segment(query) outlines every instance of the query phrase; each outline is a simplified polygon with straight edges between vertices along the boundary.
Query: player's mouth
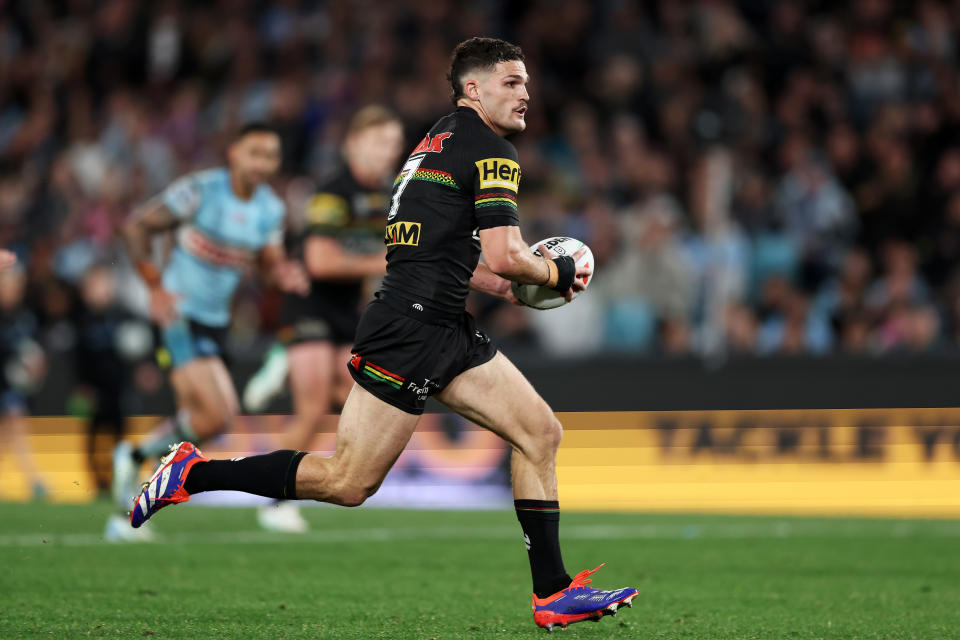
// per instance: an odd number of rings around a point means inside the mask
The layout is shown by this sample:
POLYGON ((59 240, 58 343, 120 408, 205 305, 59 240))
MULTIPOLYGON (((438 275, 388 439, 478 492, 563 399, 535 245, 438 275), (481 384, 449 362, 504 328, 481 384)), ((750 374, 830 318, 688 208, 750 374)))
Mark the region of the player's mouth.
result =
POLYGON ((524 106, 519 107, 513 111, 517 114, 522 118, 523 118, 527 110, 527 108, 524 104, 524 106))

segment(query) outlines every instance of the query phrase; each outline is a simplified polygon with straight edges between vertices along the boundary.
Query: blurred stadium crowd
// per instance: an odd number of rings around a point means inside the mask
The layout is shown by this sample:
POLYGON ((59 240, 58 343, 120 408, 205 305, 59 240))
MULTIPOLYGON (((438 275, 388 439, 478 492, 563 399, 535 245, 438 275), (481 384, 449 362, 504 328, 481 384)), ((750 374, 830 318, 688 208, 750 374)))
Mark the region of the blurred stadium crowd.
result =
MULTIPOLYGON (((0 14, 0 245, 16 250, 26 270, 25 300, 47 352, 73 348, 93 292, 82 293, 85 273, 100 264, 112 271, 117 310, 145 318, 146 296, 119 243, 117 229, 135 206, 187 171, 220 163, 226 137, 247 120, 269 120, 282 131, 285 163, 276 184, 289 203, 290 228, 297 228, 300 205, 311 184, 333 164, 346 120, 357 107, 373 102, 388 104, 403 117, 411 147, 436 118, 451 110, 445 74, 450 50, 457 41, 478 34, 504 37, 523 46, 531 79, 527 132, 516 138, 522 168, 521 215, 527 240, 564 233, 587 241, 598 260, 598 276, 589 294, 563 311, 565 321, 480 299, 470 302, 481 323, 506 344, 535 340, 555 353, 596 352, 794 354, 921 352, 960 344, 960 72, 957 47, 960 2, 703 0, 646 2, 573 0, 456 2, 449 1, 179 0, 4 0, 0 14)), ((238 296, 232 339, 240 349, 274 330, 278 297, 249 284, 238 296)), ((6 314, 18 305, 17 295, 0 298, 6 314)))

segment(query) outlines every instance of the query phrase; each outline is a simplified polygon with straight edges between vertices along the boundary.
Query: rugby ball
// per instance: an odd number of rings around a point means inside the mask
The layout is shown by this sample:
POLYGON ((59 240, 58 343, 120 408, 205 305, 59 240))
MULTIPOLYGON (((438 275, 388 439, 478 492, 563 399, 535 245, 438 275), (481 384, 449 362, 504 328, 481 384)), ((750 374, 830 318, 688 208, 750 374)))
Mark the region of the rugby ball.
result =
MULTIPOLYGON (((512 291, 515 297, 526 305, 537 309, 544 310, 556 308, 566 304, 566 300, 562 294, 550 288, 531 284, 521 284, 512 282, 512 291)), ((582 247, 587 249, 577 262, 577 267, 594 265, 594 258, 592 252, 584 243, 574 238, 559 236, 545 239, 529 247, 536 256, 543 257, 537 247, 544 245, 558 256, 572 255, 582 247)), ((586 287, 593 276, 582 276, 582 281, 586 287)), ((574 300, 580 293, 574 292, 574 300)))

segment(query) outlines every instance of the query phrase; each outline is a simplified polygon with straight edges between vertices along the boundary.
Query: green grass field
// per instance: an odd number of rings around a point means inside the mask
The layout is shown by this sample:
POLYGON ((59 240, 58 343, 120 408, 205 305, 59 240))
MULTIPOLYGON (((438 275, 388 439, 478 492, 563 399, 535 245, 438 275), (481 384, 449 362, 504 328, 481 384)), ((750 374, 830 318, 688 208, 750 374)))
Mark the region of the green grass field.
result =
MULTIPOLYGON (((474 639, 547 637, 531 623, 527 559, 512 512, 418 512, 363 509, 307 508, 313 531, 299 538, 257 531, 253 509, 186 506, 167 509, 153 525, 162 543, 112 546, 99 540, 108 507, 0 504, 0 638, 329 638, 474 639)), ((570 573, 609 562, 595 577, 597 587, 637 586, 641 592, 634 606, 615 617, 571 626, 561 638, 960 638, 960 521, 928 521, 601 514, 563 514, 561 532, 570 573)))

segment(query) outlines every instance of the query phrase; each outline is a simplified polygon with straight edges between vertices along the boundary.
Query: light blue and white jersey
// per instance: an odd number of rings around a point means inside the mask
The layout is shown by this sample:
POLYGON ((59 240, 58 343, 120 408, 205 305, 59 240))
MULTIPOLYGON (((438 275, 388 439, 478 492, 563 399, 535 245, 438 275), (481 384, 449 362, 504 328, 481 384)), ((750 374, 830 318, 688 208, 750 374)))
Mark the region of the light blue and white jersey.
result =
POLYGON ((181 220, 170 262, 163 272, 163 287, 179 297, 178 308, 181 314, 204 325, 221 328, 229 323, 232 297, 239 283, 262 247, 282 244, 284 211, 283 203, 268 185, 260 184, 248 201, 240 200, 232 190, 229 171, 224 167, 189 174, 173 182, 161 195, 164 205, 181 220))

